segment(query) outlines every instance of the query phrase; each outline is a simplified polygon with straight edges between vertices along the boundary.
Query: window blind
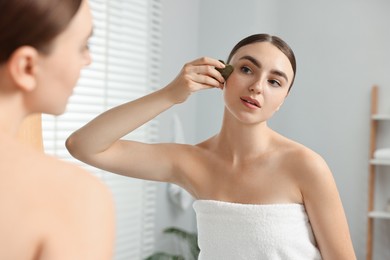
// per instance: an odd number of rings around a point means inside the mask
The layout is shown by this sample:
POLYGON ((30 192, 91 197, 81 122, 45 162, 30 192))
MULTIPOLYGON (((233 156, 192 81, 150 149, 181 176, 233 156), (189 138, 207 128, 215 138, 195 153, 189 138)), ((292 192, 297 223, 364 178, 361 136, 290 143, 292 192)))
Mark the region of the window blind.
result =
MULTIPOLYGON (((155 198, 156 186, 153 182, 124 177, 103 171, 80 162, 72 157, 65 148, 65 140, 73 132, 104 111, 115 106, 140 97, 152 91, 159 85, 161 57, 161 0, 89 0, 94 20, 94 34, 90 41, 92 64, 81 72, 81 76, 64 114, 56 117, 43 114, 42 121, 44 145, 46 153, 54 155, 63 160, 78 164, 102 179, 112 191, 115 201, 117 221, 117 227, 115 247, 115 260, 143 259, 154 251, 155 198)), ((124 137, 149 143, 157 141, 158 135, 158 123, 155 119, 124 137)))

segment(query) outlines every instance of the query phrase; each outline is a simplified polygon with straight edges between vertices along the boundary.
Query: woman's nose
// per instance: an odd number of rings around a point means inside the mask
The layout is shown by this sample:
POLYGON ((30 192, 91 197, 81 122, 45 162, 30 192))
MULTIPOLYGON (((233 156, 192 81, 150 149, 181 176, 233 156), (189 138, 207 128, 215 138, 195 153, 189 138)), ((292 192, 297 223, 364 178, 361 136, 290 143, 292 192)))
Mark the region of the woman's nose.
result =
POLYGON ((84 65, 87 66, 91 64, 92 62, 91 52, 90 54, 89 50, 85 55, 84 65))
POLYGON ((249 89, 251 93, 257 94, 261 94, 263 90, 263 83, 261 79, 258 80, 254 82, 254 83, 250 85, 249 89))

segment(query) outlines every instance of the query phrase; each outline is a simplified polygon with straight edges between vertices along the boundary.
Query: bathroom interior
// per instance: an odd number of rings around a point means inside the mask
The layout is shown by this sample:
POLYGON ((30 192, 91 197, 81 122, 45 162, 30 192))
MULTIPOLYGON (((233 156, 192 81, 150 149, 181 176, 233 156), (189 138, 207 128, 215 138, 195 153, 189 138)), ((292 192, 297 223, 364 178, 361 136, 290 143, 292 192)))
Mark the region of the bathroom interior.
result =
MULTIPOLYGON (((145 24, 146 31, 155 26, 150 34, 157 35, 156 56, 151 67, 148 55, 137 69, 144 72, 147 78, 152 71, 154 76, 143 81, 149 88, 157 89, 169 83, 179 72, 185 63, 202 56, 225 60, 234 44, 246 36, 256 33, 267 33, 282 37, 294 50, 297 60, 297 73, 294 85, 283 106, 268 123, 271 128, 288 137, 313 149, 325 159, 333 173, 346 214, 357 259, 390 259, 390 168, 384 164, 376 165, 375 186, 369 186, 371 160, 373 155, 383 156, 383 160, 390 160, 390 17, 388 13, 390 2, 383 0, 308 1, 252 0, 241 1, 227 0, 172 0, 120 1, 111 2, 128 2, 124 6, 138 5, 145 8, 145 18, 136 12, 134 20, 145 24), (383 115, 385 119, 378 122, 376 139, 372 139, 371 95, 373 86, 378 86, 377 114, 383 115), (367 239, 370 235, 373 239, 372 248, 372 258, 367 258, 367 239), (383 215, 369 217, 368 208, 372 202, 374 210, 383 215), (373 226, 373 232, 368 232, 369 219, 373 226), (369 192, 373 190, 374 200, 370 201, 369 192), (375 140, 375 152, 370 148, 375 140)), ((189 255, 181 240, 162 232, 169 227, 176 227, 189 232, 196 233, 196 220, 192 205, 193 199, 184 191, 174 185, 110 177, 110 173, 99 173, 96 169, 82 165, 102 178, 113 191, 118 204, 118 213, 116 260, 143 259, 156 252, 189 255), (136 191, 138 197, 134 196, 130 192, 136 191)), ((145 138, 153 142, 174 142, 196 144, 219 131, 223 110, 222 92, 218 89, 196 93, 186 103, 178 105, 157 117, 150 127, 151 131, 144 131, 145 138)), ((66 159, 68 155, 58 152, 63 144, 59 139, 77 128, 78 124, 68 125, 71 111, 58 118, 43 117, 43 137, 46 150, 66 159), (50 138, 56 130, 56 139, 50 138)), ((105 1, 90 0, 98 32, 95 37, 100 37, 99 28, 109 27, 103 23, 105 6, 105 1)), ((89 80, 94 74, 88 71, 81 75, 80 85, 100 85, 99 80, 89 80)), ((98 40, 91 40, 92 56, 99 56, 98 40)), ((90 116, 103 111, 99 108, 89 112, 90 116)), ((75 92, 72 102, 76 102, 81 92, 75 92)), ((132 74, 131 68, 124 66, 125 73, 132 74)), ((77 106, 70 104, 69 111, 77 106)), ((138 97, 136 92, 129 99, 138 97)))

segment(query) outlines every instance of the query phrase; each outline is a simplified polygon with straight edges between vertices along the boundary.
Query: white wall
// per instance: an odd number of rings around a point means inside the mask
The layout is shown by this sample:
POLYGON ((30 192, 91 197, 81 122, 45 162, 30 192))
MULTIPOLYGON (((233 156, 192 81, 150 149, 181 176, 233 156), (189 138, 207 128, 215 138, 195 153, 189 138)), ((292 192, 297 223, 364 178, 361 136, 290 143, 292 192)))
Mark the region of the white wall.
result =
MULTIPOLYGON (((358 259, 365 259, 365 252, 368 166, 369 124, 369 95, 371 85, 377 84, 381 87, 380 110, 390 112, 390 102, 385 104, 386 99, 390 101, 390 17, 387 13, 390 8, 390 2, 383 0, 332 0, 319 2, 307 0, 293 1, 269 0, 258 1, 254 0, 237 1, 229 0, 163 0, 163 57, 162 84, 166 84, 176 76, 184 63, 199 56, 210 56, 224 60, 235 43, 242 38, 253 33, 266 32, 280 36, 288 42, 294 50, 298 61, 298 70, 295 84, 290 95, 282 108, 270 122, 270 126, 285 135, 304 144, 321 154, 328 163, 334 174, 346 212, 355 249, 358 259)), ((177 112, 183 121, 188 143, 196 143, 214 134, 219 130, 223 109, 222 96, 220 90, 211 90, 196 94, 185 104, 178 106, 162 115, 161 136, 162 141, 172 141, 172 114, 177 112)), ((166 196, 166 185, 162 183, 159 187, 158 215, 156 235, 159 249, 165 247, 161 242, 159 233, 164 226, 175 225, 194 230, 195 224, 192 209, 182 212, 172 207, 166 196)), ((376 248, 376 259, 390 259, 390 250, 386 248, 390 239, 390 234, 384 234, 382 245, 376 248)), ((380 223, 384 230, 390 230, 390 221, 380 223)))
MULTIPOLYGON (((292 96, 280 116, 274 121, 275 125, 287 135, 299 140, 312 147, 324 156, 333 171, 350 225, 351 233, 358 259, 364 259, 366 246, 366 226, 368 166, 370 89, 373 84, 380 84, 382 93, 390 91, 390 38, 389 27, 390 21, 387 11, 390 7, 390 2, 381 0, 367 1, 338 1, 334 0, 315 4, 311 1, 306 1, 302 4, 285 6, 283 16, 286 22, 281 28, 281 33, 291 41, 297 53, 300 67, 299 77, 292 96)), ((390 259, 388 244, 390 232, 388 238, 382 241, 376 236, 375 243, 382 245, 375 249, 375 259, 390 259)), ((379 224, 389 231, 389 222, 375 221, 379 224)), ((381 98, 381 106, 383 110, 385 100, 381 98)))
MULTIPOLYGON (((368 165, 369 125, 369 96, 371 84, 379 84, 381 89, 380 108, 390 113, 390 104, 384 105, 385 97, 390 101, 390 18, 388 14, 390 2, 383 0, 306 1, 250 1, 202 0, 200 7, 200 54, 225 59, 233 45, 242 38, 253 33, 265 32, 278 35, 288 42, 294 50, 298 61, 298 69, 296 81, 291 93, 283 107, 270 122, 270 126, 283 134, 308 146, 323 156, 334 173, 350 226, 351 234, 358 259, 364 259, 365 253, 368 165)), ((223 108, 221 93, 217 91, 198 94, 197 140, 199 141, 219 131, 223 108)), ((388 245, 390 234, 386 238, 383 242, 376 240, 381 246, 376 248, 376 259, 390 259, 388 245)), ((381 225, 388 231, 390 223, 382 221, 381 225)))

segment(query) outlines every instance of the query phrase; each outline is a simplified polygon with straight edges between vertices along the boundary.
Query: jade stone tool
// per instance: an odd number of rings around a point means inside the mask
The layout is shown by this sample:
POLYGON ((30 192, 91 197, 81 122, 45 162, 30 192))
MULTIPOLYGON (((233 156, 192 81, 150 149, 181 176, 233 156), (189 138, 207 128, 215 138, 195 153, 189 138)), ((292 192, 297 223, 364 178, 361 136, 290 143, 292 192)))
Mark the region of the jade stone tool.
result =
POLYGON ((221 60, 218 60, 227 66, 224 67, 226 68, 216 68, 216 70, 218 70, 221 74, 225 80, 226 81, 233 71, 234 70, 233 66, 229 64, 225 64, 225 62, 221 60))

